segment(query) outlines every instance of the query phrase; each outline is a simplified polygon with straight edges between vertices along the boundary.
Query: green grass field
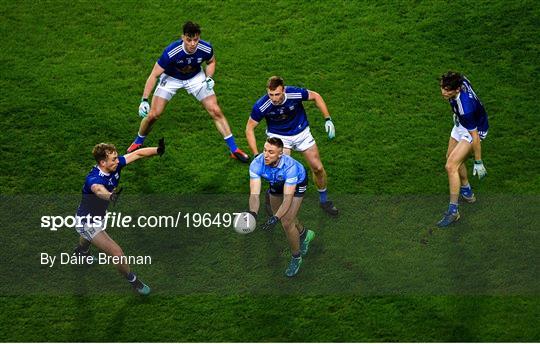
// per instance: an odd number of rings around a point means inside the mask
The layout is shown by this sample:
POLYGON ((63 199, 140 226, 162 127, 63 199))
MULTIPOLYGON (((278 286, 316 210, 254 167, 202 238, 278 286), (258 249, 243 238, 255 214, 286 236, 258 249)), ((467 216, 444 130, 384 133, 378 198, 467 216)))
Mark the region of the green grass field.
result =
MULTIPOLYGON (((0 2, 2 94, 0 98, 0 120, 3 128, 0 167, 0 228, 3 245, 0 254, 0 341, 503 341, 539 342, 540 294, 540 240, 537 228, 540 217, 540 128, 539 124, 540 8, 534 1, 459 2, 259 2, 45 2, 0 2), (253 103, 264 94, 267 77, 278 74, 289 84, 313 89, 323 95, 336 125, 336 140, 327 140, 321 115, 313 104, 305 104, 329 179, 329 192, 342 214, 331 220, 317 208, 317 193, 312 183, 300 216, 318 234, 297 278, 283 277, 288 255, 282 231, 239 236, 227 228, 109 230, 128 254, 152 254, 154 264, 134 268, 156 293, 147 298, 136 297, 110 266, 48 268, 40 265, 39 253, 70 252, 78 238, 72 230, 50 231, 40 228, 39 216, 74 214, 83 180, 93 163, 91 149, 97 142, 113 142, 124 152, 139 126, 138 107, 145 80, 164 47, 177 38, 186 19, 201 23, 204 39, 212 43, 217 55, 216 94, 240 146, 247 149, 244 128, 253 103), (462 221, 448 230, 432 230, 447 205, 446 147, 452 123, 450 106, 441 98, 436 77, 449 69, 466 73, 489 112, 490 134, 481 147, 489 176, 481 183, 471 178, 479 202, 461 207, 462 221)), ((125 193, 115 210, 134 215, 182 212, 231 212, 246 209, 249 191, 247 166, 227 158, 227 149, 213 123, 195 99, 179 91, 147 140, 150 146, 165 136, 169 146, 164 157, 137 162, 123 170, 125 193)), ((263 143, 265 130, 258 128, 257 139, 263 143)))

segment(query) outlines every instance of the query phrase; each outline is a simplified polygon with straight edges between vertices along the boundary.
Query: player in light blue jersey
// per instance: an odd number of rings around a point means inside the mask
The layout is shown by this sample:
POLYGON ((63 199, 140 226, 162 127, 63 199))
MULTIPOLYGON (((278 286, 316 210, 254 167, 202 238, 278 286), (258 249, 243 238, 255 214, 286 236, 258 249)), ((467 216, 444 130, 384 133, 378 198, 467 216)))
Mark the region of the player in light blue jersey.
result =
MULTIPOLYGON (((97 163, 88 174, 82 189, 82 198, 77 211, 77 222, 76 229, 80 236, 78 245, 73 254, 94 260, 89 251, 90 244, 92 244, 109 256, 124 257, 123 249, 105 232, 106 226, 106 213, 110 202, 115 203, 122 190, 118 186, 122 169, 128 164, 141 158, 158 155, 162 155, 165 151, 165 145, 164 140, 160 138, 158 147, 143 148, 120 157, 114 145, 102 143, 95 146, 92 153, 97 163)), ((115 265, 117 269, 140 295, 146 295, 150 293, 150 288, 145 284, 131 271, 130 267, 119 259, 119 263, 115 265)))
POLYGON ((481 142, 487 135, 489 129, 487 114, 483 105, 475 93, 469 81, 459 73, 449 71, 440 77, 440 88, 443 97, 448 100, 452 108, 454 117, 454 126, 451 133, 448 145, 446 167, 449 181, 450 199, 449 206, 443 217, 438 223, 438 227, 446 227, 459 219, 458 202, 460 196, 465 201, 470 203, 474 202, 476 198, 469 183, 466 168, 466 161, 472 151, 474 159, 473 175, 478 175, 479 179, 483 179, 487 174, 482 159, 481 142))
POLYGON ((216 67, 216 59, 211 44, 200 39, 201 31, 199 25, 189 21, 184 24, 182 39, 174 42, 169 45, 155 64, 151 73, 146 82, 139 109, 139 114, 142 118, 137 136, 126 152, 130 153, 142 147, 146 136, 151 132, 152 126, 159 118, 172 98, 178 90, 184 89, 199 101, 211 116, 218 130, 223 136, 225 141, 229 148, 231 157, 245 163, 249 162, 249 156, 237 147, 227 120, 218 104, 214 89, 214 82, 213 78, 216 67), (159 77, 159 81, 152 98, 152 106, 150 106, 148 99, 159 77), (206 62, 205 70, 200 66, 206 62))
POLYGON ((311 134, 305 110, 302 101, 313 101, 325 118, 325 126, 329 139, 333 139, 335 135, 335 128, 324 100, 318 93, 304 88, 285 86, 284 81, 281 77, 273 76, 267 81, 267 94, 260 98, 254 105, 246 126, 246 135, 249 147, 254 155, 258 154, 255 133, 255 129, 263 118, 267 123, 267 137, 279 137, 284 143, 284 153, 290 155, 292 150, 301 152, 307 161, 314 176, 314 180, 319 192, 321 208, 329 214, 334 216, 338 214, 338 210, 327 197, 327 175, 321 160, 315 140, 311 134))
POLYGON ((287 276, 291 277, 297 274, 302 261, 302 257, 307 254, 310 243, 315 236, 314 232, 305 228, 297 217, 308 183, 307 173, 303 165, 288 155, 283 155, 283 141, 278 138, 272 137, 267 139, 264 148, 264 153, 259 155, 251 162, 249 171, 250 175, 250 194, 249 203, 250 213, 256 217, 260 206, 261 178, 266 179, 270 184, 270 202, 274 215, 262 226, 262 230, 270 230, 280 222, 286 234, 292 255, 290 262, 285 272, 287 276))

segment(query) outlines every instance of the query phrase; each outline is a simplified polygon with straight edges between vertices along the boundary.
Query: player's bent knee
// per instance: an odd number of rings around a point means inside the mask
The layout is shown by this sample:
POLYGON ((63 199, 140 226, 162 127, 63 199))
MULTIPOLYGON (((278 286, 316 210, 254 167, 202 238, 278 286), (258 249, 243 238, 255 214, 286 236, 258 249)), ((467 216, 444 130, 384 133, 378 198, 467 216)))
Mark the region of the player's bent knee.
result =
POLYGON ((447 161, 445 168, 448 173, 453 173, 457 172, 459 168, 459 164, 454 161, 447 161))

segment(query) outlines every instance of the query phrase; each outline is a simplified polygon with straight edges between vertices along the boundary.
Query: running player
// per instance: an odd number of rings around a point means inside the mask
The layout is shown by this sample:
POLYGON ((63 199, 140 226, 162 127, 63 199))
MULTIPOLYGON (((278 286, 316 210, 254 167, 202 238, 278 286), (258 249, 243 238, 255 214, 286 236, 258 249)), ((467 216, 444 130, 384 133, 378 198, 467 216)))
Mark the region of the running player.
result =
POLYGON ((270 182, 270 202, 274 215, 262 226, 262 230, 270 230, 280 222, 286 234, 292 256, 285 273, 289 277, 296 275, 302 262, 302 257, 307 254, 310 242, 315 236, 314 232, 305 228, 297 217, 308 183, 307 173, 303 165, 288 155, 283 155, 283 143, 281 139, 273 137, 268 138, 264 146, 264 153, 257 156, 250 164, 250 191, 249 208, 253 216, 257 217, 260 204, 259 196, 261 191, 261 177, 270 182))

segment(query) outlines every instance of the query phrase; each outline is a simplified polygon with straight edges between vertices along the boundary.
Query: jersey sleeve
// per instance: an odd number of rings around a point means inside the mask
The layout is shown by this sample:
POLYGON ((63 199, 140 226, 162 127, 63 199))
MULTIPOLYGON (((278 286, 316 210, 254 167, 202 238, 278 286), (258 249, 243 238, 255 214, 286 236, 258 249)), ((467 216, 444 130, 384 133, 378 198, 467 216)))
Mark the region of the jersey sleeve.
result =
POLYGON ((259 160, 257 159, 255 159, 251 162, 249 170, 250 179, 260 179, 262 174, 262 167, 259 160))
POLYGON ((86 190, 90 191, 89 192, 89 193, 93 193, 91 189, 92 185, 97 184, 101 185, 105 185, 106 183, 103 179, 98 176, 88 176, 85 182, 86 190))
POLYGON ((287 169, 285 176, 285 185, 297 185, 299 181, 298 178, 299 171, 298 170, 296 166, 297 165, 292 165, 291 167, 287 169))
POLYGON ((211 61, 214 57, 214 50, 212 46, 210 44, 210 53, 207 54, 207 57, 205 61, 207 62, 211 61))
POLYGON ((297 96, 294 98, 298 99, 298 94, 300 94, 300 98, 302 101, 306 101, 309 100, 309 93, 308 89, 304 88, 297 87, 291 86, 287 86, 286 91, 289 94, 293 94, 297 96))
POLYGON ((168 66, 171 62, 171 60, 168 53, 169 48, 165 48, 163 52, 159 59, 158 58, 157 62, 163 69, 167 69, 168 66))
POLYGON ((123 167, 127 165, 126 159, 124 155, 118 157, 119 163, 117 169, 117 171, 123 168, 123 167))
POLYGON ((256 103, 253 107, 250 116, 250 118, 257 122, 260 122, 264 117, 264 115, 260 110, 257 104, 259 103, 256 103))

